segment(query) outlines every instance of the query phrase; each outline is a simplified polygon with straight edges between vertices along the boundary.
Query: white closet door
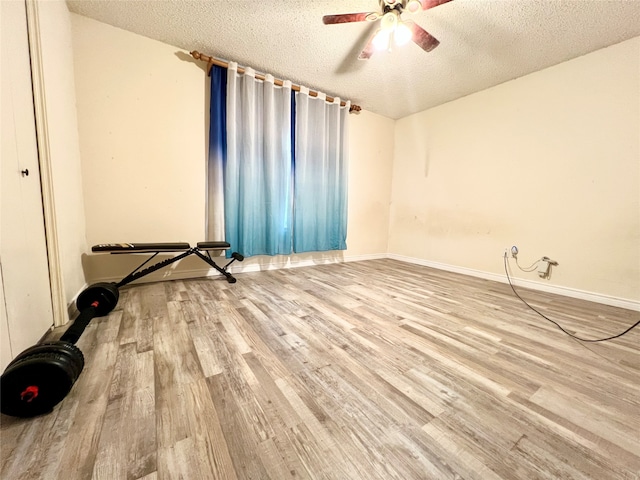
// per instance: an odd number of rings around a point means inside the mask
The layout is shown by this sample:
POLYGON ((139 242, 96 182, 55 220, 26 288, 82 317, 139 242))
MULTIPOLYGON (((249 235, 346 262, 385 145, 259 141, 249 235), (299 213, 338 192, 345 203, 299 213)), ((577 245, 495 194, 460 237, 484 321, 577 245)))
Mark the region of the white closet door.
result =
MULTIPOLYGON (((0 318, 5 324, 1 329, 3 350, 9 345, 11 358, 39 340, 53 323, 51 297, 38 160, 31 80, 25 4, 21 1, 0 1, 1 41, 1 103, 0 238, 0 257, 4 303, 7 311, 0 318)), ((3 351, 1 359, 4 363, 8 355, 3 351)))

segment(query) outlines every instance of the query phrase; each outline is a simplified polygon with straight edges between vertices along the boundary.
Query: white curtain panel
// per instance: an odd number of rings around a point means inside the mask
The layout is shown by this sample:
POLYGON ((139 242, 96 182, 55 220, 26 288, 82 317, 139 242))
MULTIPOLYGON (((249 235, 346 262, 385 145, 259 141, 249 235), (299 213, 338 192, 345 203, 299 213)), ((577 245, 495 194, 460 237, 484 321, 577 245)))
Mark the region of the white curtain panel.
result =
POLYGON ((275 85, 273 76, 267 74, 264 81, 256 79, 254 70, 248 67, 243 74, 238 74, 236 62, 231 62, 228 67, 227 86, 227 157, 225 171, 225 216, 226 238, 235 250, 246 256, 288 254, 292 251, 291 205, 292 201, 291 82, 286 81, 282 87, 275 85))
POLYGON ((345 107, 341 107, 339 98, 334 99, 333 103, 326 102, 326 95, 319 92, 316 98, 309 96, 308 88, 302 87, 296 95, 295 183, 294 216, 294 249, 295 253, 315 251, 346 250, 347 220, 348 150, 348 125, 350 102, 345 107))

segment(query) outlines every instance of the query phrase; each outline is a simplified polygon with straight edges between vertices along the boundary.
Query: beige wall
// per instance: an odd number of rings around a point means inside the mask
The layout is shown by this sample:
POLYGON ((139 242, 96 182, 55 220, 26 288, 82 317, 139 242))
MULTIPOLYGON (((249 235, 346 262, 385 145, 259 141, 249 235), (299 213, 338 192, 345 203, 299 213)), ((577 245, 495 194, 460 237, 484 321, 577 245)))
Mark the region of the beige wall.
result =
POLYGON ((352 256, 375 254, 386 254, 387 250, 391 188, 392 165, 394 146, 392 133, 396 122, 386 117, 363 111, 350 117, 350 144, 349 153, 350 157, 349 180, 349 217, 347 243, 348 248, 347 255, 352 256))
POLYGON ((64 292, 67 303, 71 302, 86 284, 81 261, 82 256, 87 250, 85 231, 85 218, 76 108, 70 14, 63 0, 50 1, 38 1, 38 7, 45 91, 49 146, 60 263, 62 271, 64 292))
POLYGON ((201 68, 176 56, 178 49, 72 13, 76 89, 88 244, 129 241, 199 241, 204 235, 205 126, 204 74, 201 68))
MULTIPOLYGON (((72 13, 76 88, 88 243, 182 241, 194 244, 205 239, 205 185, 209 78, 204 73, 205 64, 194 61, 182 50, 72 13)), ((386 132, 393 132, 394 121, 366 112, 351 117, 348 248, 344 253, 302 255, 287 257, 258 257, 246 260, 241 266, 246 269, 351 259, 386 254, 393 147, 386 132)), ((83 258, 88 280, 120 278, 141 259, 133 256, 90 255, 83 258)), ((207 265, 196 259, 186 259, 176 270, 166 269, 145 279, 200 275, 207 265)))
POLYGON ((550 281, 541 281, 534 275, 515 271, 519 277, 586 292, 636 301, 640 298, 640 37, 602 50, 397 121, 396 126, 389 253, 502 276, 504 247, 519 246, 521 262, 527 265, 545 254, 559 262, 550 281))

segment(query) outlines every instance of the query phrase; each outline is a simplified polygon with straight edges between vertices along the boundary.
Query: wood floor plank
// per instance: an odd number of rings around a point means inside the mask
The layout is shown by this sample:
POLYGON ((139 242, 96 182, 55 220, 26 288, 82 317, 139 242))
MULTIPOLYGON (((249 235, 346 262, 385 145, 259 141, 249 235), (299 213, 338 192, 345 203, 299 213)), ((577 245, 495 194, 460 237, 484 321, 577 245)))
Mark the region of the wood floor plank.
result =
POLYGON ((277 379, 276 383, 291 406, 301 419, 301 423, 294 429, 286 435, 293 444, 298 445, 292 439, 297 439, 298 435, 293 433, 303 429, 308 431, 307 438, 312 439, 316 454, 311 462, 309 458, 302 458, 307 470, 311 474, 311 478, 318 478, 320 471, 325 476, 331 474, 336 478, 358 478, 351 462, 346 462, 344 457, 339 453, 342 449, 340 441, 344 434, 334 420, 329 417, 327 413, 312 396, 298 386, 299 379, 293 377, 285 379, 277 379))
MULTIPOLYGON (((637 480, 640 473, 640 328, 614 341, 582 345, 523 305, 508 285, 387 259, 238 274, 234 285, 219 277, 134 285, 122 289, 119 304, 109 316, 93 320, 79 341, 87 366, 69 395, 50 414, 31 419, 0 418, 1 479, 103 479, 158 480, 173 479, 346 480, 513 480, 549 479, 582 480, 637 480)), ((638 320, 640 313, 520 288, 521 295, 577 336, 604 336, 619 332, 638 320)))
POLYGON ((638 454, 640 450, 636 449, 634 453, 630 452, 614 443, 593 433, 579 424, 574 423, 562 416, 544 408, 516 394, 512 394, 508 396, 523 408, 515 411, 527 414, 536 414, 537 424, 550 437, 554 432, 561 436, 564 440, 562 449, 569 450, 574 445, 581 445, 594 459, 601 455, 611 464, 609 468, 613 471, 619 469, 623 470, 634 471, 640 474, 640 458, 638 454))
POLYGON ((154 363, 153 352, 149 351, 138 353, 134 344, 128 343, 120 346, 112 380, 110 392, 92 477, 94 479, 109 479, 118 478, 134 480, 156 471, 156 434, 154 372, 154 363), (127 442, 121 442, 124 437, 127 442))
POLYGON ((73 395, 64 399, 77 402, 73 417, 73 422, 68 430, 64 449, 61 453, 57 470, 53 478, 91 478, 98 451, 99 441, 106 412, 111 381, 116 361, 119 343, 112 333, 118 331, 121 312, 114 312, 111 316, 94 319, 78 342, 85 355, 85 368, 72 390, 73 395), (90 341, 95 343, 93 348, 87 348, 90 341))
POLYGON ((167 390, 173 385, 183 383, 190 383, 204 377, 202 369, 198 359, 194 344, 189 334, 189 328, 184 318, 179 305, 175 302, 168 302, 166 316, 154 317, 154 360, 156 368, 156 384, 160 390, 167 390))
POLYGON ((455 433, 438 426, 434 423, 429 423, 422 428, 428 436, 436 451, 442 457, 447 458, 458 475, 465 479, 476 480, 498 480, 503 478, 493 471, 485 464, 476 457, 467 447, 455 433))
POLYGON ((223 375, 218 375, 207 379, 210 394, 221 422, 221 428, 232 456, 232 461, 236 475, 240 478, 253 479, 270 478, 261 457, 255 454, 257 446, 260 442, 270 437, 264 433, 265 429, 246 420, 252 418, 252 414, 255 410, 242 409, 243 404, 238 402, 223 375), (259 430, 257 436, 255 430, 259 430))
MULTIPOLYGON (((187 395, 185 397, 185 410, 189 425, 189 438, 193 439, 193 449, 196 455, 199 474, 195 471, 184 478, 222 478, 232 480, 236 480, 236 475, 225 438, 222 431, 221 422, 210 395, 206 379, 204 378, 188 385, 187 395)), ((169 468, 165 470, 165 478, 175 478, 175 472, 169 468)))
POLYGON ((1 435, 2 466, 0 478, 22 479, 39 478, 56 478, 56 473, 58 469, 61 455, 66 443, 66 436, 72 424, 77 402, 67 401, 51 414, 30 419, 14 418, 2 416, 1 435))
MULTIPOLYGON (((593 402, 586 403, 585 397, 567 392, 560 392, 550 388, 543 387, 530 398, 531 401, 552 412, 565 418, 569 421, 579 425, 598 436, 609 441, 633 454, 639 454, 638 445, 640 438, 640 427, 638 423, 638 416, 631 413, 622 415, 614 409, 610 409, 606 406, 600 408, 593 402)), ((636 413, 640 412, 640 405, 635 409, 636 413)))
POLYGON ((136 345, 136 349, 140 353, 152 350, 153 346, 153 322, 151 317, 140 318, 135 316, 132 312, 125 311, 122 318, 121 330, 119 336, 120 344, 132 343, 136 345))

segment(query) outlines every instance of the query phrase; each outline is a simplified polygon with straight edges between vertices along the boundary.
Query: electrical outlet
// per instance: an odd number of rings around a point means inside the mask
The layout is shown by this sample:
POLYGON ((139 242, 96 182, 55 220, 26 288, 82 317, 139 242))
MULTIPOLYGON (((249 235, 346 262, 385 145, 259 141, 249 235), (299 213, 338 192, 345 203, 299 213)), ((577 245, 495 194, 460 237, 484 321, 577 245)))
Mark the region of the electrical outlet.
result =
POLYGON ((549 275, 549 262, 546 257, 544 257, 538 262, 537 269, 539 277, 543 278, 547 278, 549 275))
POLYGON ((538 262, 537 270, 539 277, 545 279, 549 279, 551 274, 551 267, 559 265, 557 261, 553 260, 546 256, 543 256, 538 262))

